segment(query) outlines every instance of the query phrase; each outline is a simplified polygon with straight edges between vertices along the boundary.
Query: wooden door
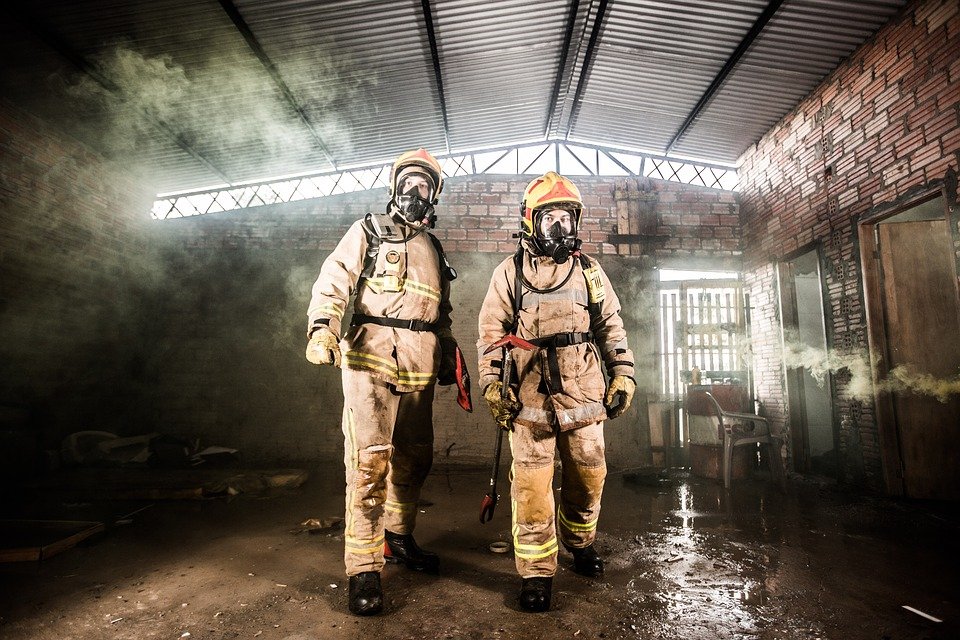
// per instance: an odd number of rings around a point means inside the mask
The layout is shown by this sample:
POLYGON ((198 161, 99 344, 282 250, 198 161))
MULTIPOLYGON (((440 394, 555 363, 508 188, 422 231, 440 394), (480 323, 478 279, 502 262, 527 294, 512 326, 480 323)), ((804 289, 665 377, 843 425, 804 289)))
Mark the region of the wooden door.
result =
MULTIPOLYGON (((954 379, 960 370, 960 312, 958 306, 956 271, 948 223, 942 219, 883 223, 878 224, 878 256, 880 260, 887 361, 880 371, 886 373, 901 365, 909 367, 913 372, 929 374, 939 379, 954 379)), ((906 495, 921 498, 960 499, 960 397, 954 394, 944 403, 931 396, 904 390, 892 392, 892 398, 906 495)))

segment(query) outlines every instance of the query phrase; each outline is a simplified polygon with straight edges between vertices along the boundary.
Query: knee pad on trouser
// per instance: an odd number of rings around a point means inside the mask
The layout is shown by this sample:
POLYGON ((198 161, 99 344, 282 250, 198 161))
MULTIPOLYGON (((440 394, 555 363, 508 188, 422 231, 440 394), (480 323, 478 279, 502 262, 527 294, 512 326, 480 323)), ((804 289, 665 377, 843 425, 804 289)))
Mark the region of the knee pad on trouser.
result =
POLYGON ((514 465, 513 469, 512 492, 513 538, 515 558, 517 569, 521 577, 552 576, 556 572, 558 543, 556 536, 554 513, 554 502, 552 486, 553 464, 547 466, 533 468, 514 465))
POLYGON ((562 541, 566 546, 580 548, 592 544, 595 538, 602 494, 606 473, 606 465, 585 466, 569 462, 564 465, 561 490, 561 503, 558 511, 559 527, 562 541))
POLYGON ((415 527, 421 490, 432 465, 433 447, 432 442, 425 444, 406 444, 402 447, 396 447, 392 458, 387 486, 386 509, 386 529, 396 534, 411 534, 415 527))
POLYGON ((347 497, 346 501, 347 517, 345 536, 345 562, 348 574, 352 575, 364 571, 379 571, 383 565, 384 528, 383 524, 384 508, 386 500, 386 483, 393 447, 389 445, 374 445, 357 451, 357 465, 348 475, 347 497))

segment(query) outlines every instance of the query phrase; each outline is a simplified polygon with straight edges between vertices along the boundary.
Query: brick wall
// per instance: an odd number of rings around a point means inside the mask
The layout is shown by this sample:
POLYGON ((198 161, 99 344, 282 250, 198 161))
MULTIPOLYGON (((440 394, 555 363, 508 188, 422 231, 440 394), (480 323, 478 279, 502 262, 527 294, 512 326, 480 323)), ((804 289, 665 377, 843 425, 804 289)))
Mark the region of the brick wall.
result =
MULTIPOLYGON (((651 255, 661 264, 711 261, 739 267, 741 252, 739 209, 735 192, 651 179, 612 179, 576 177, 575 182, 582 191, 587 210, 580 232, 584 250, 591 255, 651 255), (612 233, 638 236, 615 247, 608 241, 612 233)), ((383 210, 386 191, 373 190, 232 212, 168 221, 197 231, 184 239, 185 246, 196 248, 242 247, 248 249, 271 248, 303 248, 331 250, 351 223, 369 211, 383 210)), ((511 253, 517 245, 512 235, 519 227, 518 208, 527 179, 513 176, 447 178, 439 207, 440 215, 434 232, 449 253, 511 253)))
MULTIPOLYGON (((343 447, 338 424, 342 400, 338 371, 311 366, 303 359, 306 305, 321 263, 351 223, 368 211, 382 210, 386 197, 385 189, 156 223, 152 232, 166 255, 165 283, 157 288, 156 356, 149 360, 150 379, 156 379, 150 409, 170 431, 241 449, 250 460, 339 459, 343 447)), ((738 211, 733 193, 660 181, 577 178, 588 209, 581 232, 587 251, 601 259, 625 305, 623 315, 637 359, 641 388, 636 408, 607 427, 610 464, 623 468, 650 462, 645 396, 656 388, 655 284, 653 266, 709 266, 737 270, 740 265, 738 211), (611 235, 630 237, 618 247, 609 242, 611 235)), ((448 179, 442 195, 436 232, 460 276, 452 288, 454 331, 470 362, 475 362, 476 318, 494 266, 515 250, 519 200, 528 179, 509 175, 448 179)), ((492 440, 489 415, 476 389, 477 411, 468 416, 455 407, 453 390, 441 387, 435 407, 437 463, 475 463, 488 461, 492 440)))
MULTIPOLYGON (((745 279, 753 296, 759 394, 778 428, 786 430, 789 419, 777 345, 780 338, 773 264, 804 248, 820 247, 828 304, 828 343, 842 353, 866 350, 865 315, 856 222, 864 216, 903 202, 918 190, 952 183, 960 157, 960 7, 955 0, 927 0, 913 3, 858 50, 741 158, 739 190, 743 228, 745 279)), ((867 484, 880 489, 883 477, 872 405, 850 398, 846 376, 834 378, 834 400, 840 429, 841 460, 845 476, 855 480, 864 473, 867 484)), ((958 226, 955 212, 952 227, 957 242, 958 226)))
MULTIPOLYGON (((2 415, 18 416, 2 428, 30 428, 35 445, 57 447, 63 434, 78 429, 125 430, 140 417, 131 399, 140 391, 129 384, 130 346, 138 343, 139 318, 133 285, 141 281, 146 245, 144 233, 152 198, 151 189, 141 188, 115 165, 56 129, 0 99, 0 336, 0 405, 9 410, 2 415)), ((27 452, 7 450, 5 455, 22 456, 27 452)))

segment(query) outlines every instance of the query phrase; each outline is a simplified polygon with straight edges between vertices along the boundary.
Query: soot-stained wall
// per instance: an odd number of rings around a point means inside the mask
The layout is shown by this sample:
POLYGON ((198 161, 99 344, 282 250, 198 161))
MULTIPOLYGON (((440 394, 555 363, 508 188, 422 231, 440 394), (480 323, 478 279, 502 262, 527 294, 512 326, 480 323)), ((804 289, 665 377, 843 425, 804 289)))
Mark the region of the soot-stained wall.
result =
POLYGON ((32 468, 42 449, 57 449, 64 434, 83 429, 128 432, 150 422, 141 402, 145 390, 137 379, 135 353, 144 338, 140 331, 148 310, 141 303, 140 291, 151 282, 147 216, 154 194, 118 162, 107 160, 55 128, 0 99, 0 351, 0 415, 4 471, 32 468))

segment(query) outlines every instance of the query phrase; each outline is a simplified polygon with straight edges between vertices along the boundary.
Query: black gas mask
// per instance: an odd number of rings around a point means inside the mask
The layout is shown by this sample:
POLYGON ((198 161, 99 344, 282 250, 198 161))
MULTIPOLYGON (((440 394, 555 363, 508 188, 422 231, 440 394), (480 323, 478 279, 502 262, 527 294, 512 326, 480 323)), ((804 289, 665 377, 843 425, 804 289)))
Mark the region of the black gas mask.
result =
POLYGON ((550 257, 558 264, 564 264, 572 254, 579 250, 581 245, 581 240, 577 238, 575 214, 571 212, 571 230, 567 232, 559 220, 555 222, 543 232, 538 223, 537 230, 532 239, 533 247, 538 255, 550 257))
POLYGON ((404 222, 412 226, 427 226, 432 228, 436 219, 433 202, 421 196, 417 187, 412 185, 407 189, 406 193, 401 193, 402 184, 399 184, 393 201, 395 214, 404 222))
POLYGON ((434 211, 434 206, 430 201, 421 197, 414 186, 407 193, 395 196, 395 206, 396 210, 403 220, 410 224, 426 224, 431 226, 436 217, 434 211))

